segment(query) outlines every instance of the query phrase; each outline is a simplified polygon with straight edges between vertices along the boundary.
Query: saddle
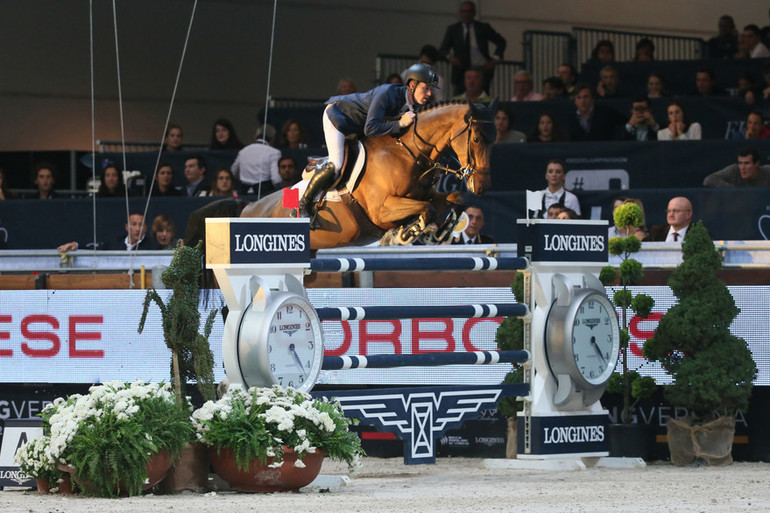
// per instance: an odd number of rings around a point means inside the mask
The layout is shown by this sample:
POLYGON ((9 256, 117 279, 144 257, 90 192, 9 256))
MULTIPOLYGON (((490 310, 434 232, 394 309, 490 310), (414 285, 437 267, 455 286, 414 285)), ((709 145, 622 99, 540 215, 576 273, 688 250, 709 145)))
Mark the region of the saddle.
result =
MULTIPOLYGON (((353 192, 360 180, 366 161, 366 154, 362 143, 357 140, 348 140, 346 143, 342 168, 335 181, 328 190, 338 190, 342 192, 346 188, 349 193, 353 192)), ((308 163, 302 173, 302 180, 310 180, 317 169, 325 165, 329 161, 329 156, 309 156, 308 163)))

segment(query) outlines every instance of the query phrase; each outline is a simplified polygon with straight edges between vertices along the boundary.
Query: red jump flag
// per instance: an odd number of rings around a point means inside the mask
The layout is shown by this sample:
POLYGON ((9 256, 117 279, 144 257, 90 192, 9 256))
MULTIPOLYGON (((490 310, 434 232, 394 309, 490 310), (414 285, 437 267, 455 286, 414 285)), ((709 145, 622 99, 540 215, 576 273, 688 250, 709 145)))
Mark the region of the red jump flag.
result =
POLYGON ((285 188, 283 190, 282 206, 289 209, 298 208, 299 204, 299 189, 285 188))

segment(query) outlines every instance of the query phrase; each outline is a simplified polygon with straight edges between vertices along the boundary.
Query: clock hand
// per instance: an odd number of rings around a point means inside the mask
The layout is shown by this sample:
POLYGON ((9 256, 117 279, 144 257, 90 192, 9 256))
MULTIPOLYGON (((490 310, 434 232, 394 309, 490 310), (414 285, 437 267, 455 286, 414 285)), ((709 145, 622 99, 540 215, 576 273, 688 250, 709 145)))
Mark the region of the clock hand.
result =
POLYGON ((606 360, 603 356, 594 336, 592 336, 590 340, 591 343, 595 349, 598 355, 604 364, 607 364, 606 360))
POLYGON ((293 354, 295 361, 298 365, 300 368, 300 370, 304 370, 300 359, 296 351, 295 346, 293 343, 289 345, 289 349, 292 354, 293 354))

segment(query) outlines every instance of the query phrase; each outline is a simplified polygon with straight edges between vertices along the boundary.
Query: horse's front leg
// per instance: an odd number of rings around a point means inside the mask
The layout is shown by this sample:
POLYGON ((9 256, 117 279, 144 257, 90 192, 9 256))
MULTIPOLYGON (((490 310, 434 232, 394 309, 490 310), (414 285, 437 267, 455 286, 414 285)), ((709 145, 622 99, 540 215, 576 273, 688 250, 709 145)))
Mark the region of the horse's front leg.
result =
POLYGON ((391 230, 381 241, 382 245, 401 245, 410 243, 423 233, 435 217, 435 211, 430 202, 395 196, 389 196, 383 203, 378 212, 378 224, 402 224, 406 219, 413 218, 412 222, 391 230))

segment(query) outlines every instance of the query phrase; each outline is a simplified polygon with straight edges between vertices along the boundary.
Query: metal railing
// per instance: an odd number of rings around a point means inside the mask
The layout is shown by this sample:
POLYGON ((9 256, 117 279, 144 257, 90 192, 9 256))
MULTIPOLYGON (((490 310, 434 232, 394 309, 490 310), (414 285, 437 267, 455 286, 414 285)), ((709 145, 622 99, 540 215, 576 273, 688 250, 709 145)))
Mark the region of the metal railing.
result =
POLYGON ((287 98, 269 97, 268 104, 270 108, 290 108, 313 107, 321 106, 325 103, 326 99, 316 99, 294 98, 287 98))
MULTIPOLYGON (((488 92, 492 96, 497 97, 502 101, 508 101, 513 95, 513 85, 515 73, 524 68, 524 63, 517 61, 502 61, 496 66, 491 86, 488 92)), ((376 58, 376 80, 378 84, 383 83, 389 75, 396 73, 400 74, 410 66, 418 62, 418 56, 413 56, 386 54, 378 54, 376 58)), ((447 91, 443 91, 444 99, 451 99, 453 95, 451 83, 451 65, 446 61, 439 61, 433 66, 440 75, 444 78, 447 91)))
MULTIPOLYGON (((99 153, 119 153, 125 150, 127 152, 149 152, 158 150, 158 142, 130 141, 123 142, 118 140, 97 140, 97 145, 99 153)), ((208 150, 209 145, 204 143, 185 143, 183 146, 184 151, 203 151, 208 150)))
POLYGON ((655 46, 654 56, 655 60, 692 60, 704 58, 704 41, 699 38, 654 34, 628 32, 577 27, 573 27, 572 32, 575 40, 576 58, 576 63, 580 65, 591 57, 592 50, 600 40, 608 40, 613 43, 615 52, 615 61, 634 61, 636 43, 643 38, 649 38, 655 46))
POLYGON ((575 54, 574 39, 570 33, 545 31, 525 31, 523 35, 524 61, 525 66, 533 75, 534 87, 536 91, 541 91, 542 81, 556 74, 558 66, 566 63, 575 65, 575 54))

